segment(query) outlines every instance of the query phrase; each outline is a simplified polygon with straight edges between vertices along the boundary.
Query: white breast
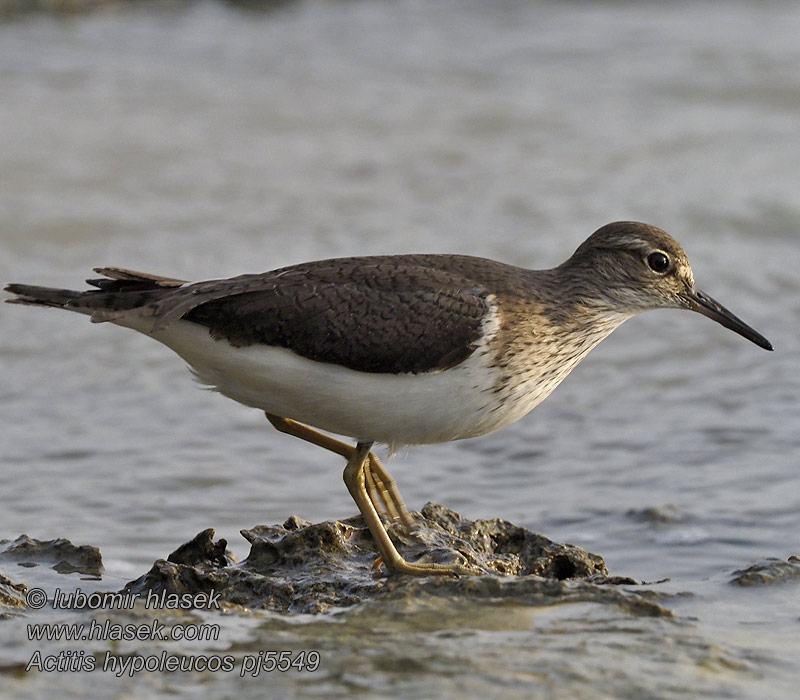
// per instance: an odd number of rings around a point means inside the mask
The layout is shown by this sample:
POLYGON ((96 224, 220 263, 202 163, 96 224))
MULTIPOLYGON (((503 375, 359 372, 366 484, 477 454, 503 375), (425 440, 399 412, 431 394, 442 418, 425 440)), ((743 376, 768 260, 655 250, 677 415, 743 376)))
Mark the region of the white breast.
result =
MULTIPOLYGON (((494 368, 488 342, 484 340, 464 362, 448 370, 417 374, 387 374, 360 372, 340 366, 312 361, 283 348, 254 345, 239 348, 211 337, 207 328, 184 320, 175 321, 165 329, 151 332, 152 320, 133 317, 116 322, 144 333, 168 346, 184 359, 199 381, 241 403, 330 432, 366 441, 387 443, 392 451, 403 445, 443 442, 486 434, 516 421, 545 399, 596 342, 580 348, 562 363, 557 372, 544 372, 537 362, 520 362, 520 369, 501 391, 497 391, 501 370, 494 368)), ((498 316, 493 312, 484 323, 484 339, 491 339, 499 328, 498 316)))
POLYGON ((496 419, 485 415, 492 400, 491 390, 495 377, 480 360, 486 352, 481 347, 456 368, 433 373, 392 375, 360 372, 339 366, 315 362, 282 348, 261 346, 234 347, 224 340, 214 340, 204 326, 181 320, 151 334, 152 319, 132 318, 119 323, 140 331, 168 346, 185 360, 198 380, 240 403, 307 424, 323 430, 364 440, 386 443, 394 449, 402 445, 441 442, 478 435, 495 429, 496 419))

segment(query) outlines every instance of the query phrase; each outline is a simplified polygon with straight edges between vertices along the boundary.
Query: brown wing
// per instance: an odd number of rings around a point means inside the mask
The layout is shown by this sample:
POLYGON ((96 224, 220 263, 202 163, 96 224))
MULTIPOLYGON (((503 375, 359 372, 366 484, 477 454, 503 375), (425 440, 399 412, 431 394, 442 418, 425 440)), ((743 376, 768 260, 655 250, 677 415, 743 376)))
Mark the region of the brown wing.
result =
POLYGON ((96 268, 105 278, 87 281, 97 289, 81 292, 15 284, 8 289, 21 295, 18 302, 58 306, 88 313, 94 322, 113 321, 135 316, 154 318, 153 332, 162 329, 182 318, 208 327, 212 337, 239 346, 262 344, 287 348, 304 357, 365 372, 403 373, 442 370, 460 363, 473 352, 479 340, 483 320, 489 309, 488 294, 476 271, 498 264, 462 256, 411 255, 332 259, 293 266, 266 273, 195 283, 117 268, 96 268))
POLYGON ((197 306, 185 315, 186 319, 208 326, 213 337, 241 346, 261 344, 283 347, 312 360, 344 366, 358 371, 387 373, 422 372, 445 369, 461 362, 473 352, 479 339, 483 319, 488 310, 487 294, 459 275, 412 261, 362 258, 352 258, 301 265, 261 276, 255 282, 260 289, 221 297, 197 306))

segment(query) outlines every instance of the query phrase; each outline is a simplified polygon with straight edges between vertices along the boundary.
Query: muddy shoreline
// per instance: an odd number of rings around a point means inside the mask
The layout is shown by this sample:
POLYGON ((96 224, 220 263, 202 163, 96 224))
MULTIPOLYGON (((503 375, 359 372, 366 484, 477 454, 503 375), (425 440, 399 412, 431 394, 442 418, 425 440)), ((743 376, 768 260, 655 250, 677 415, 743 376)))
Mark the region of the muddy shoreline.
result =
MULTIPOLYGON (((263 525, 241 532, 251 545, 248 556, 237 563, 224 539, 214 540, 214 529, 208 528, 154 563, 151 569, 126 585, 118 592, 141 597, 151 594, 181 598, 210 594, 225 608, 308 614, 418 596, 448 596, 515 601, 534 605, 581 600, 629 607, 648 614, 670 614, 661 605, 636 591, 637 581, 627 577, 610 575, 602 557, 570 544, 556 543, 545 536, 501 519, 471 521, 440 505, 429 503, 414 515, 415 526, 409 530, 394 522, 387 525, 403 556, 411 561, 468 562, 485 573, 461 578, 392 576, 379 563, 373 541, 360 516, 342 520, 311 523, 293 515, 280 525, 263 525)), ((12 576, 0 581, 1 602, 9 608, 24 608, 26 585, 14 579, 26 579, 16 567, 46 567, 58 573, 79 575, 78 581, 102 581, 103 567, 99 549, 86 545, 77 546, 64 539, 41 541, 23 535, 12 541, 0 541, 0 566, 12 576)))

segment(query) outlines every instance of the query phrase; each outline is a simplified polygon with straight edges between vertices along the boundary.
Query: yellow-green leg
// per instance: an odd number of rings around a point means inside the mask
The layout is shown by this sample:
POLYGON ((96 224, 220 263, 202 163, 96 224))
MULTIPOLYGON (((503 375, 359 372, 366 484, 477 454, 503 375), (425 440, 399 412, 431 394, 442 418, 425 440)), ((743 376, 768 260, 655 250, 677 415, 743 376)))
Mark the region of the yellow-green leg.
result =
POLYGON ((347 458, 343 476, 346 485, 376 543, 381 558, 388 569, 394 572, 415 575, 463 575, 476 573, 463 566, 432 563, 428 564, 416 564, 405 561, 392 542, 379 516, 375 503, 377 498, 381 499, 390 515, 393 509, 405 524, 411 524, 411 520, 394 481, 371 451, 372 442, 359 442, 355 447, 326 435, 295 421, 266 413, 267 418, 276 429, 315 444, 347 458))
MULTIPOLYGON (((374 453, 370 451, 368 457, 368 461, 365 465, 365 480, 371 499, 376 506, 378 502, 382 503, 385 511, 390 518, 399 520, 408 527, 413 526, 413 520, 408 512, 394 480, 374 453)), ((265 413, 268 420, 278 430, 329 450, 349 460, 355 450, 354 446, 331 437, 298 422, 271 414, 265 413)))
POLYGON ((366 489, 366 481, 365 466, 368 462, 372 442, 358 442, 352 455, 348 460, 343 476, 347 488, 357 505, 375 541, 384 564, 393 572, 415 575, 459 575, 476 573, 458 565, 432 564, 416 564, 408 562, 400 555, 391 540, 366 489))

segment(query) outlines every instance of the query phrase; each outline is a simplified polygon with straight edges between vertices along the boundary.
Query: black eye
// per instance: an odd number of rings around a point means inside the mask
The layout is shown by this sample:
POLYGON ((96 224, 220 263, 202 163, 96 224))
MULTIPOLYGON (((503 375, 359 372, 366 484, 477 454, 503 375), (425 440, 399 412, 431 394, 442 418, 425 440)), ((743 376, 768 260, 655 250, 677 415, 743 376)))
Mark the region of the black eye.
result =
POLYGON ((667 255, 659 251, 650 253, 647 257, 647 263, 652 270, 658 273, 664 273, 670 268, 670 261, 667 255))

